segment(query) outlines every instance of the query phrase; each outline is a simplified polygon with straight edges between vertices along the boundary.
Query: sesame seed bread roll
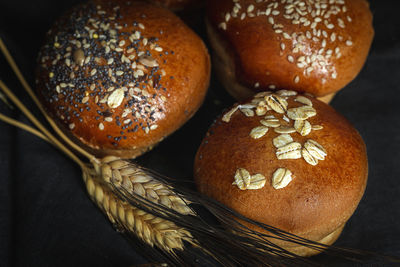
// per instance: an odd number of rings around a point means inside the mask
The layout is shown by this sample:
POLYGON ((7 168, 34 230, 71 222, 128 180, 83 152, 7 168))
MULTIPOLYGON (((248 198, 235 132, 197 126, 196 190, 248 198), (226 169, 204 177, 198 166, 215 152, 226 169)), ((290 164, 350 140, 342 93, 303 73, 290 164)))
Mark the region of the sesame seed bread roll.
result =
MULTIPOLYGON (((331 107, 315 98, 291 91, 261 92, 249 101, 235 105, 227 111, 211 126, 196 155, 194 166, 195 181, 200 192, 213 198, 249 218, 278 228, 311 240, 320 242, 328 245, 333 243, 339 236, 346 222, 354 212, 365 190, 368 170, 365 144, 358 133, 349 122, 331 107)), ((301 256, 311 256, 319 251, 271 238, 273 243, 301 256)), ((253 230, 262 231, 249 224, 253 230)))
POLYGON ((306 0, 297 1, 281 0, 267 0, 263 1, 249 0, 221 0, 208 2, 207 13, 207 24, 209 39, 214 51, 213 55, 214 65, 217 73, 225 87, 235 98, 242 100, 252 96, 256 92, 266 90, 292 89, 301 92, 305 92, 327 99, 354 79, 360 71, 367 57, 373 37, 372 17, 368 2, 364 0, 318 0, 314 1, 306 0))
POLYGON ((145 152, 181 126, 197 111, 203 100, 209 83, 210 73, 210 62, 207 50, 201 39, 176 16, 168 10, 142 2, 110 1, 92 1, 76 7, 59 19, 48 33, 44 46, 40 50, 36 81, 38 93, 48 112, 65 132, 77 143, 97 156, 112 155, 128 158, 135 157, 145 152))

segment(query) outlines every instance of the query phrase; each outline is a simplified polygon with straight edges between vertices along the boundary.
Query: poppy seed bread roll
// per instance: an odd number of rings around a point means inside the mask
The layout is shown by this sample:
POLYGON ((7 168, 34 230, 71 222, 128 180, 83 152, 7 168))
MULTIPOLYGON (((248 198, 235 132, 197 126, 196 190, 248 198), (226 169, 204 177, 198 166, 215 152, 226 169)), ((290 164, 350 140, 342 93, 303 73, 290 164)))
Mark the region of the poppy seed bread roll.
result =
POLYGON ((289 88, 296 91, 310 93, 318 97, 328 98, 338 91, 355 78, 360 71, 367 57, 373 37, 372 16, 368 2, 364 0, 339 0, 329 1, 323 0, 311 1, 307 0, 295 1, 268 0, 264 1, 247 0, 208 1, 207 12, 207 22, 209 39, 214 51, 213 56, 215 69, 226 89, 236 98, 242 100, 252 96, 256 92, 266 90, 276 90, 289 88))
MULTIPOLYGON (((261 92, 250 101, 238 104, 226 112, 211 126, 196 155, 194 166, 195 181, 200 192, 213 198, 249 218, 303 237, 329 245, 337 239, 345 224, 356 208, 365 190, 368 169, 365 144, 359 134, 349 122, 328 105, 312 97, 291 91, 261 92)), ((318 253, 318 251, 287 242, 271 239, 271 241, 300 256, 308 256, 318 253)), ((263 231, 250 225, 253 230, 263 231)))
POLYGON ((38 94, 48 112, 62 129, 77 143, 97 156, 112 155, 128 158, 135 157, 145 152, 181 126, 197 111, 203 100, 209 83, 210 71, 209 55, 201 39, 176 16, 168 10, 142 2, 108 1, 90 1, 89 3, 77 6, 58 20, 48 33, 45 43, 40 51, 36 82, 38 94))

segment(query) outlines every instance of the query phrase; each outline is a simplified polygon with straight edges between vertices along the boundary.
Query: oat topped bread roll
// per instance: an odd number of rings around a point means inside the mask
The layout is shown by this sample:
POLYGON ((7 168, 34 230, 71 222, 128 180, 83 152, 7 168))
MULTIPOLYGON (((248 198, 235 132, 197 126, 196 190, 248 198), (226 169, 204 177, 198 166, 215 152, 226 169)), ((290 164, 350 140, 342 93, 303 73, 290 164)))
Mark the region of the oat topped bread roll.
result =
POLYGON ((307 92, 319 97, 326 97, 335 93, 355 78, 361 69, 367 57, 374 33, 372 26, 372 17, 367 0, 303 0, 299 1, 285 0, 267 0, 263 1, 249 0, 222 0, 208 2, 207 15, 209 40, 214 50, 213 56, 215 68, 223 84, 230 93, 238 99, 248 98, 256 92, 264 90, 274 90, 290 88, 300 92, 307 92))
POLYGON ((36 79, 38 94, 48 112, 65 132, 77 143, 97 156, 112 155, 128 158, 135 157, 150 149, 164 138, 177 129, 191 117, 202 103, 209 83, 210 69, 209 55, 201 39, 176 16, 168 10, 142 2, 112 1, 90 1, 75 7, 58 20, 48 33, 46 41, 40 52, 36 79))
MULTIPOLYGON (((259 93, 251 100, 234 106, 226 112, 211 126, 196 155, 194 166, 195 179, 199 191, 213 198, 249 218, 278 228, 311 240, 331 245, 339 236, 346 222, 354 212, 364 192, 367 180, 367 158, 365 145, 361 137, 348 121, 328 105, 312 97, 291 91, 282 90, 274 93, 270 92, 259 93)), ((270 239, 275 243, 290 251, 302 256, 308 256, 318 253, 318 251, 282 241, 270 239)), ((260 230, 250 225, 253 230, 260 230)))

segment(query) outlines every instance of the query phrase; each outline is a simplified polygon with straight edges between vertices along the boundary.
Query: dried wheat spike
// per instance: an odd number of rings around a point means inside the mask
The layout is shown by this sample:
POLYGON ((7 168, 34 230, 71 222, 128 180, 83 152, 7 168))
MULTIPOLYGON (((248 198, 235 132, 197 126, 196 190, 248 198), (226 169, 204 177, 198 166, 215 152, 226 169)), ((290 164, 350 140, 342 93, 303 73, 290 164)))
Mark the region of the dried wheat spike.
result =
POLYGON ((153 202, 170 208, 184 215, 195 215, 192 209, 187 205, 191 203, 175 193, 172 187, 161 182, 153 177, 131 162, 126 160, 124 160, 111 156, 107 156, 101 160, 99 170, 104 182, 113 184, 116 188, 124 190, 131 194, 137 194, 153 202))
POLYGON ((169 221, 152 215, 141 210, 118 198, 115 195, 107 185, 102 183, 94 169, 87 168, 83 170, 83 178, 88 192, 93 201, 104 211, 112 223, 118 225, 134 234, 152 247, 156 246, 172 254, 174 249, 183 250, 184 247, 183 240, 193 244, 195 243, 191 234, 186 230, 169 221))

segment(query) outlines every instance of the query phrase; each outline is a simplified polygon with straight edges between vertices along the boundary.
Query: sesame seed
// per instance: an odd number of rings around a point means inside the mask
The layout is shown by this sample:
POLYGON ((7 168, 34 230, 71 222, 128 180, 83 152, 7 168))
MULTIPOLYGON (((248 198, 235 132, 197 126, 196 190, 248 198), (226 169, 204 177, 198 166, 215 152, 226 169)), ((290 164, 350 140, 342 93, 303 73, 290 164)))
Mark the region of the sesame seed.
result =
POLYGON ((274 20, 273 17, 269 17, 268 20, 268 21, 270 24, 274 24, 274 20))
POLYGON ((73 130, 75 128, 75 124, 74 123, 70 123, 69 125, 69 129, 73 130))
POLYGON ((352 22, 352 20, 350 16, 347 16, 347 18, 348 22, 352 22))
POLYGON ((347 40, 346 43, 347 46, 352 46, 353 44, 354 43, 350 40, 347 40))
POLYGON ((50 78, 53 78, 54 77, 54 73, 52 72, 50 72, 49 75, 50 78))
POLYGON ((294 83, 299 83, 300 80, 299 76, 296 75, 294 79, 294 83))
POLYGON ((104 130, 104 124, 103 123, 99 123, 98 127, 101 131, 104 130))
POLYGON ((345 28, 345 25, 343 20, 339 18, 338 19, 337 18, 339 27, 344 28, 345 28))
POLYGON ((336 34, 334 33, 332 33, 330 37, 331 42, 334 42, 336 39, 336 34))
POLYGON ((227 26, 225 22, 223 22, 219 24, 219 28, 220 28, 224 30, 228 29, 227 28, 227 26))
POLYGON ((291 39, 291 37, 288 33, 284 32, 283 33, 283 37, 286 39, 291 39))
POLYGON ((226 13, 225 16, 225 21, 228 22, 229 21, 231 17, 230 13, 226 13))

